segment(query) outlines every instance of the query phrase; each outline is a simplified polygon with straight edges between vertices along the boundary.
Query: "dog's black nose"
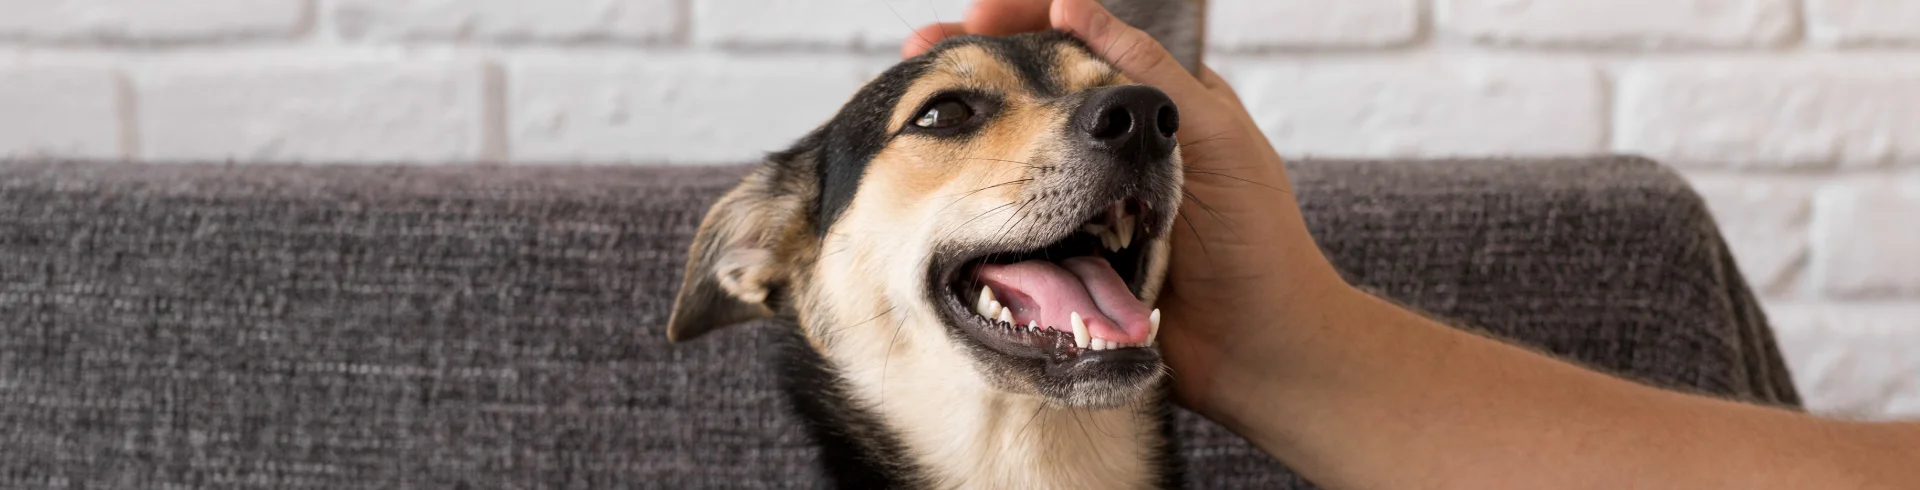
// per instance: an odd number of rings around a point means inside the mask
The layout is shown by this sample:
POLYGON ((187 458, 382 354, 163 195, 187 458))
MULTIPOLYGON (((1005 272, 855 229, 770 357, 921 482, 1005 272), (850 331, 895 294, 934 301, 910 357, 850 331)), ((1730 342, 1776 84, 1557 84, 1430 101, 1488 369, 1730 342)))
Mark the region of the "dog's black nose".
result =
POLYGON ((1163 158, 1169 155, 1174 147, 1174 135, 1179 125, 1178 111, 1171 99, 1162 91, 1146 85, 1129 85, 1102 89, 1091 95, 1080 109, 1074 120, 1087 137, 1090 145, 1122 157, 1147 158, 1163 158))

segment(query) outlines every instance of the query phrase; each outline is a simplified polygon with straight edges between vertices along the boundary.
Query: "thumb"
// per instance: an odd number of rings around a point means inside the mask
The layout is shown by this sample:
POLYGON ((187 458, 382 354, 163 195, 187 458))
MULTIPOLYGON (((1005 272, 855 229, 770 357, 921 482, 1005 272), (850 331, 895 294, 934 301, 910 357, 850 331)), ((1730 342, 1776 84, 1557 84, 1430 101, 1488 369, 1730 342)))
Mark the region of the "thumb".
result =
POLYGON ((1151 85, 1167 92, 1177 102, 1202 97, 1206 90, 1193 75, 1187 72, 1162 45, 1145 32, 1123 22, 1094 0, 1055 0, 1049 15, 1053 27, 1070 33, 1081 39, 1097 55, 1112 63, 1130 78, 1138 82, 1151 85))

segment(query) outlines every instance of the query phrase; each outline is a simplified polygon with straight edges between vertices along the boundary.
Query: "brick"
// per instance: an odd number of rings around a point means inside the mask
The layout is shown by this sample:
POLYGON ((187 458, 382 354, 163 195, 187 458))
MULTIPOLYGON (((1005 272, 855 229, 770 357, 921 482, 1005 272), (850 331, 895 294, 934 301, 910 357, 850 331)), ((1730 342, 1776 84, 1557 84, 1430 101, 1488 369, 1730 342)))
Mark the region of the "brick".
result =
POLYGON ((1210 0, 1207 30, 1209 43, 1212 48, 1234 51, 1255 51, 1265 49, 1390 46, 1411 43, 1418 37, 1421 21, 1420 5, 1414 0, 1210 0))
POLYGON ((670 38, 676 34, 685 14, 680 0, 553 0, 540 2, 537 8, 522 0, 339 0, 333 11, 335 26, 343 37, 351 39, 416 40, 576 41, 587 40, 650 41, 670 38))
POLYGON ((1745 47, 1778 45, 1794 38, 1798 11, 1791 0, 1437 0, 1435 18, 1440 32, 1489 44, 1626 48, 1696 47, 1745 47))
POLYGON ((1790 371, 1809 409, 1814 413, 1853 419, 1882 420, 1912 419, 1920 416, 1920 357, 1913 354, 1920 351, 1920 304, 1840 304, 1785 305, 1770 307, 1769 316, 1790 371))
POLYGON ((1285 153, 1292 155, 1364 157, 1591 154, 1601 152, 1605 135, 1605 105, 1599 74, 1586 64, 1481 60, 1349 61, 1344 60, 1267 62, 1250 59, 1220 59, 1214 65, 1232 83, 1268 138, 1285 153))
POLYGON ((1664 63, 1633 68, 1621 75, 1615 133, 1618 151, 1645 154, 1680 164, 1773 167, 1873 166, 1891 163, 1920 161, 1920 81, 1920 57, 1882 59, 1664 63))
POLYGON ((1846 45, 1913 44, 1920 43, 1920 3, 1912 0, 1808 0, 1806 7, 1809 36, 1821 43, 1846 45))
POLYGON ((1690 180, 1714 215, 1724 239, 1728 242, 1740 269, 1750 285, 1764 294, 1779 296, 1793 292, 1793 282, 1808 257, 1812 198, 1817 185, 1789 178, 1761 178, 1741 176, 1692 176, 1690 180))
POLYGON ((891 64, 891 60, 816 55, 788 56, 746 55, 680 55, 621 60, 602 58, 523 60, 510 67, 509 132, 515 162, 600 162, 737 163, 757 160, 767 152, 783 149, 830 118, 864 82, 891 64))
POLYGON ((0 0, 0 38, 66 42, 171 42, 295 36, 307 25, 307 0, 0 0))
POLYGON ((1836 184, 1823 189, 1817 194, 1812 240, 1812 278, 1819 291, 1831 297, 1853 298, 1874 297, 1920 297, 1920 178, 1905 181, 1855 182, 1836 184))
POLYGON ((117 102, 118 84, 113 73, 106 70, 55 67, 41 68, 0 68, 0 156, 39 156, 89 158, 116 158, 121 156, 119 111, 117 102))
POLYGON ((850 47, 881 51, 894 51, 915 28, 938 21, 959 22, 972 0, 694 0, 695 39, 704 44, 725 46, 814 47, 850 47))
POLYGON ((483 71, 478 64, 447 61, 303 60, 298 61, 254 60, 209 60, 191 65, 154 67, 136 74, 143 157, 162 160, 232 159, 251 162, 364 162, 407 161, 424 163, 468 160, 478 157, 483 131, 483 71))

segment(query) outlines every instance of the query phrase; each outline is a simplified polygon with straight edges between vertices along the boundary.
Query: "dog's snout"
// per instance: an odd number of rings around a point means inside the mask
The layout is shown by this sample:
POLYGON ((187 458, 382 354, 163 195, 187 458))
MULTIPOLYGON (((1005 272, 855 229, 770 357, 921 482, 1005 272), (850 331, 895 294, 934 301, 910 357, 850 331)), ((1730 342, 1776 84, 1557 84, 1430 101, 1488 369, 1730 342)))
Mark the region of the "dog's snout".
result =
POLYGON ((1146 85, 1129 85, 1100 90, 1089 97, 1077 114, 1078 127, 1084 130, 1088 143, 1095 148, 1130 157, 1163 158, 1170 154, 1174 146, 1174 136, 1179 126, 1178 111, 1171 99, 1162 91, 1146 85))

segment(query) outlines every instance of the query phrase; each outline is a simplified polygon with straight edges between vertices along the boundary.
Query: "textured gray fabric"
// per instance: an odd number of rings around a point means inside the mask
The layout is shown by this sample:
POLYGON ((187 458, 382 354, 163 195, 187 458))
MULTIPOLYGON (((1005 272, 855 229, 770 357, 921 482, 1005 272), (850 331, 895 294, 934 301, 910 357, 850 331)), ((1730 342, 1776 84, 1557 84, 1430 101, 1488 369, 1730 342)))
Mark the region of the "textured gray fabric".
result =
MULTIPOLYGON (((764 352, 771 326, 731 329, 689 344, 667 345, 662 330, 688 242, 707 204, 740 175, 739 168, 445 168, 146 165, 17 161, 0 166, 0 488, 670 488, 815 486, 814 451, 777 394, 764 352)), ((1769 332, 1698 199, 1676 177, 1648 161, 1605 159, 1536 162, 1300 163, 1293 170, 1310 222, 1334 260, 1356 280, 1428 311, 1650 382, 1787 405, 1797 402, 1769 332)), ((1300 482, 1239 439, 1190 414, 1181 414, 1180 440, 1194 487, 1292 487, 1300 482)))

